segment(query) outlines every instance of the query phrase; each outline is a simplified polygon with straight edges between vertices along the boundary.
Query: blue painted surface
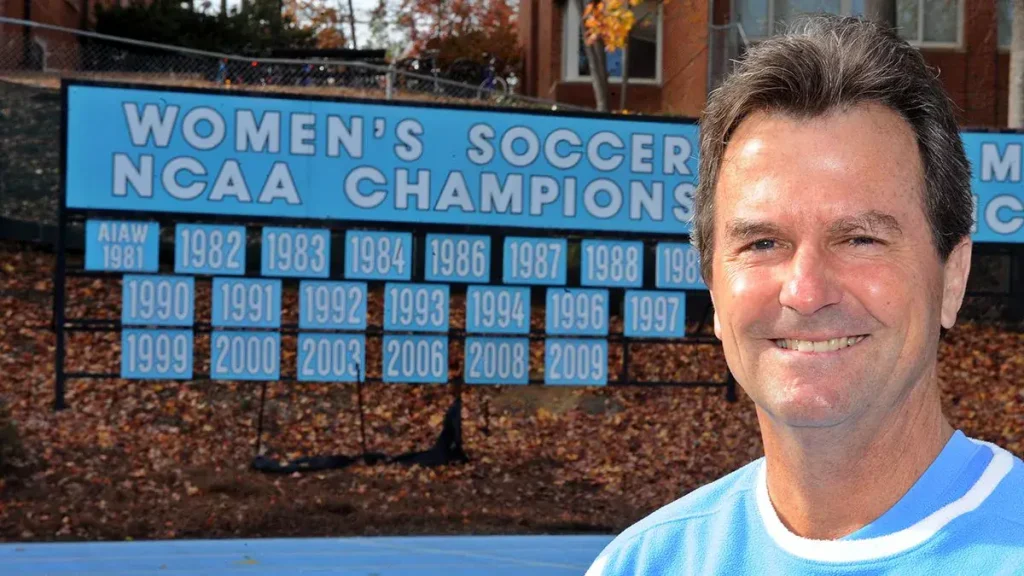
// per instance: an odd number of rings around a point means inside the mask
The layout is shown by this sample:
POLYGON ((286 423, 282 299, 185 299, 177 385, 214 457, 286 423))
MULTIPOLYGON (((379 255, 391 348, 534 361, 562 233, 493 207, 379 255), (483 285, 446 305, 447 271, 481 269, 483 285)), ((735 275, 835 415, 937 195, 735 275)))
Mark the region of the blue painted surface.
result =
POLYGON ((69 207, 201 214, 340 219, 344 220, 619 231, 676 234, 688 228, 697 169, 697 124, 543 115, 482 110, 248 96, 213 91, 198 93, 75 85, 68 89, 67 122, 67 200, 69 207))
POLYGON ((365 367, 366 337, 362 334, 335 334, 299 333, 298 350, 299 357, 297 371, 299 381, 337 382, 354 382, 365 378, 365 367))
POLYGON ((639 241, 615 241, 584 239, 581 243, 581 286, 614 287, 641 287, 643 282, 643 243, 639 241))
POLYGON ((328 278, 330 274, 330 250, 331 242, 329 229, 310 229, 267 226, 262 228, 261 269, 261 276, 307 278, 328 278))
POLYGON ((443 282, 466 283, 474 282, 485 283, 490 282, 491 240, 489 236, 478 235, 444 234, 427 234, 425 256, 425 279, 429 282, 443 282))
POLYGON ((564 238, 545 238, 513 237, 505 237, 503 256, 503 284, 557 285, 566 285, 568 241, 564 238))
POLYGON ((158 379, 191 379, 193 375, 193 332, 189 330, 145 329, 126 329, 121 332, 121 349, 120 378, 158 379))
POLYGON ((569 338, 546 338, 545 343, 544 370, 544 383, 550 385, 606 385, 608 377, 608 341, 603 339, 569 338))
POLYGON ((178 223, 175 228, 175 273, 180 274, 236 275, 243 275, 246 261, 246 227, 239 225, 221 225, 178 223))
POLYGON ((571 288, 549 288, 547 291, 545 313, 545 332, 550 335, 573 335, 606 336, 609 331, 609 291, 605 289, 571 288))
POLYGON ((159 224, 154 222, 88 219, 86 223, 85 269, 99 271, 140 272, 156 272, 159 268, 159 224))
POLYGON ((449 365, 448 354, 448 336, 424 335, 384 335, 383 340, 383 382, 388 383, 426 383, 443 384, 448 381, 448 369, 449 365))
POLYGON ((577 576, 583 574, 594 558, 613 538, 609 536, 515 536, 409 537, 225 540, 190 540, 133 542, 0 544, 0 573, 12 576, 74 575, 83 576, 140 574, 179 575, 251 574, 260 576, 310 573, 361 576, 451 576, 474 575, 517 576, 577 576))
POLYGON ((210 377, 214 380, 248 380, 272 381, 280 379, 280 332, 261 331, 213 330, 211 334, 211 352, 210 377))
POLYGON ((530 329, 531 292, 527 287, 511 287, 491 285, 468 286, 466 300, 466 332, 471 333, 514 334, 528 334, 530 329))
POLYGON ((465 341, 465 360, 464 379, 466 384, 514 384, 527 385, 529 380, 529 338, 491 337, 467 337, 465 341))

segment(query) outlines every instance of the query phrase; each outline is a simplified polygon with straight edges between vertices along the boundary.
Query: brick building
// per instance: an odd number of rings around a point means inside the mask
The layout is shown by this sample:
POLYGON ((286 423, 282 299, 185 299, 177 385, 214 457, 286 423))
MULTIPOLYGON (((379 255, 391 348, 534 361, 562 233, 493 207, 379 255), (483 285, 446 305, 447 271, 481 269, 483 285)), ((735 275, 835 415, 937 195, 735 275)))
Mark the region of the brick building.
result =
MULTIPOLYGON (((75 57, 77 37, 67 33, 39 28, 30 29, 26 26, 10 24, 0 24, 0 67, 44 68, 48 66, 67 64, 67 60, 75 57), (29 50, 24 52, 23 47, 27 39, 29 43, 29 50), (21 62, 27 55, 30 61, 27 65, 21 62)), ((0 0, 0 16, 25 20, 72 29, 81 29, 91 22, 84 19, 83 11, 87 10, 90 19, 97 4, 111 5, 116 2, 126 4, 126 0, 0 0)))
MULTIPOLYGON (((741 25, 748 45, 767 37, 778 24, 807 9, 857 15, 863 12, 864 0, 673 0, 665 4, 648 0, 637 14, 642 24, 631 33, 627 109, 698 116, 709 90, 727 69, 729 59, 739 55, 744 44, 738 31, 741 25)), ((898 22, 902 35, 921 49, 928 62, 938 68, 940 76, 961 111, 962 125, 995 127, 1005 125, 1012 0, 897 0, 898 22)), ((526 65, 523 86, 527 94, 592 107, 594 99, 579 32, 579 12, 575 0, 521 0, 520 31, 526 65)), ((608 68, 612 77, 610 105, 617 109, 619 100, 621 54, 610 54, 608 68)))

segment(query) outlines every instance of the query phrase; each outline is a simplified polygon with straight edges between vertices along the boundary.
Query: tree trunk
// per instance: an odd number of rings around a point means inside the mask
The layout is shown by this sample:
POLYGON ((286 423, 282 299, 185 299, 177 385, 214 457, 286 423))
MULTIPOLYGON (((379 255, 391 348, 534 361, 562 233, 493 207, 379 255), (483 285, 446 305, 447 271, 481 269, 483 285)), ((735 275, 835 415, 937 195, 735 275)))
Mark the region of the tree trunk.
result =
POLYGON ((1008 109, 1008 126, 1012 128, 1019 128, 1024 127, 1024 0, 1013 0, 1012 40, 1010 58, 1008 109))
POLYGON ((358 49, 357 45, 355 23, 355 14, 354 9, 353 0, 348 0, 349 18, 351 37, 352 49, 354 50, 358 49))
POLYGON ((220 3, 220 7, 221 15, 225 18, 228 14, 227 0, 221 0, 220 3))
POLYGON ((865 0, 865 6, 864 10, 866 18, 887 24, 891 28, 896 27, 897 17, 897 4, 896 0, 865 0))
POLYGON ((627 100, 627 92, 629 80, 629 68, 628 64, 629 60, 629 40, 627 35, 627 37, 622 50, 622 69, 619 111, 626 110, 627 100))
MULTIPOLYGON (((606 112, 609 110, 609 94, 607 73, 603 42, 599 39, 592 44, 583 41, 584 49, 587 58, 595 97, 596 111, 606 112)), ((580 15, 579 24, 581 37, 585 38, 586 30, 583 21, 583 15, 586 0, 575 0, 580 15)))

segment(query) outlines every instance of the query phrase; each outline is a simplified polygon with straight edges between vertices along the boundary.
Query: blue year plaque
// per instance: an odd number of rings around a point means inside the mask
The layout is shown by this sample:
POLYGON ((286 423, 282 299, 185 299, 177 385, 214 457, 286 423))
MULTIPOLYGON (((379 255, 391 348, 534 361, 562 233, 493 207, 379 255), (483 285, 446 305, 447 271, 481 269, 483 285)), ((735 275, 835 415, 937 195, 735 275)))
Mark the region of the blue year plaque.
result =
POLYGON ((122 280, 122 310, 121 323, 127 325, 193 326, 194 318, 194 278, 190 276, 158 275, 144 275, 126 274, 122 280))
POLYGON ((686 293, 681 291, 638 291, 630 290, 625 293, 624 333, 625 337, 680 338, 685 337, 686 293))
POLYGON ((137 272, 155 272, 159 270, 159 226, 158 222, 98 220, 86 220, 85 270, 94 271, 137 272))
POLYGON ((246 259, 246 231, 245 226, 197 224, 177 224, 175 231, 175 272, 180 274, 243 275, 245 271, 246 259))
POLYGON ((193 375, 193 332, 189 330, 161 329, 124 329, 121 334, 121 356, 120 377, 136 379, 191 379, 193 375))
POLYGON ((413 258, 411 233, 350 230, 346 232, 345 247, 345 263, 344 276, 348 279, 383 280, 410 280, 413 258))
POLYGON ((275 277, 296 277, 327 278, 330 273, 330 231, 325 229, 285 228, 279 227, 263 227, 262 232, 261 275, 275 277))
POLYGON ((212 299, 213 299, 211 325, 219 327, 243 327, 276 328, 280 327, 281 302, 281 280, 254 278, 213 278, 212 299))
POLYGON ((529 384, 529 338, 489 337, 468 337, 465 343, 464 381, 468 384, 529 384))
POLYGON ((410 331, 447 332, 449 327, 449 285, 402 283, 386 283, 385 288, 384 315, 384 329, 394 331, 410 331))
POLYGON ((304 330, 309 329, 317 329, 342 330, 349 329, 364 330, 367 325, 367 284, 362 282, 322 281, 304 280, 300 282, 299 297, 299 328, 304 330))
POLYGON ((428 335, 385 335, 383 339, 383 381, 390 383, 396 382, 411 383, 446 383, 448 379, 448 337, 428 335))
POLYGON ((485 283, 489 281, 491 256, 490 252, 491 240, 489 236, 471 235, 426 234, 425 280, 432 282, 480 282, 485 283))
POLYGON ((566 284, 567 256, 567 239, 539 238, 507 237, 504 242, 503 255, 503 284, 562 285, 566 284))
POLYGON ((279 332, 253 331, 222 331, 214 330, 211 336, 210 378, 214 380, 252 380, 265 381, 278 380, 280 372, 280 336, 279 332))
POLYGON ((528 287, 482 286, 469 286, 466 295, 466 331, 472 333, 513 334, 528 334, 530 330, 531 293, 528 287))
POLYGON ((656 288, 692 290, 704 290, 708 289, 701 276, 699 253, 689 243, 670 243, 658 243, 656 251, 656 288))
POLYGON ((643 282, 643 241, 613 241, 584 239, 581 243, 581 285, 586 286, 627 287, 640 287, 643 282))
POLYGON ((546 333, 558 335, 608 335, 609 326, 609 294, 607 289, 547 288, 546 311, 546 333))
POLYGON ((545 353, 544 372, 545 384, 554 385, 607 385, 608 367, 607 341, 595 339, 565 339, 555 338, 545 340, 545 353))
POLYGON ((303 381, 338 382, 349 382, 362 381, 365 377, 365 336, 361 334, 342 334, 300 333, 298 340, 298 380, 303 381))

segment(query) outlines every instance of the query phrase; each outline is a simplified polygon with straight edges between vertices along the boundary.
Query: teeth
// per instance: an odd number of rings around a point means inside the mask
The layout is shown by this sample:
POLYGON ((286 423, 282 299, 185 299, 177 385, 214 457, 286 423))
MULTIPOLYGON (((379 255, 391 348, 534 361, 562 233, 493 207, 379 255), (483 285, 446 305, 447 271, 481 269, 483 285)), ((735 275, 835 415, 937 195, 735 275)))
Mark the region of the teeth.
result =
POLYGON ((775 342, 780 348, 805 352, 825 352, 836 351, 853 345, 863 340, 866 336, 858 336, 854 337, 843 337, 820 341, 810 341, 789 339, 777 340, 775 342))

